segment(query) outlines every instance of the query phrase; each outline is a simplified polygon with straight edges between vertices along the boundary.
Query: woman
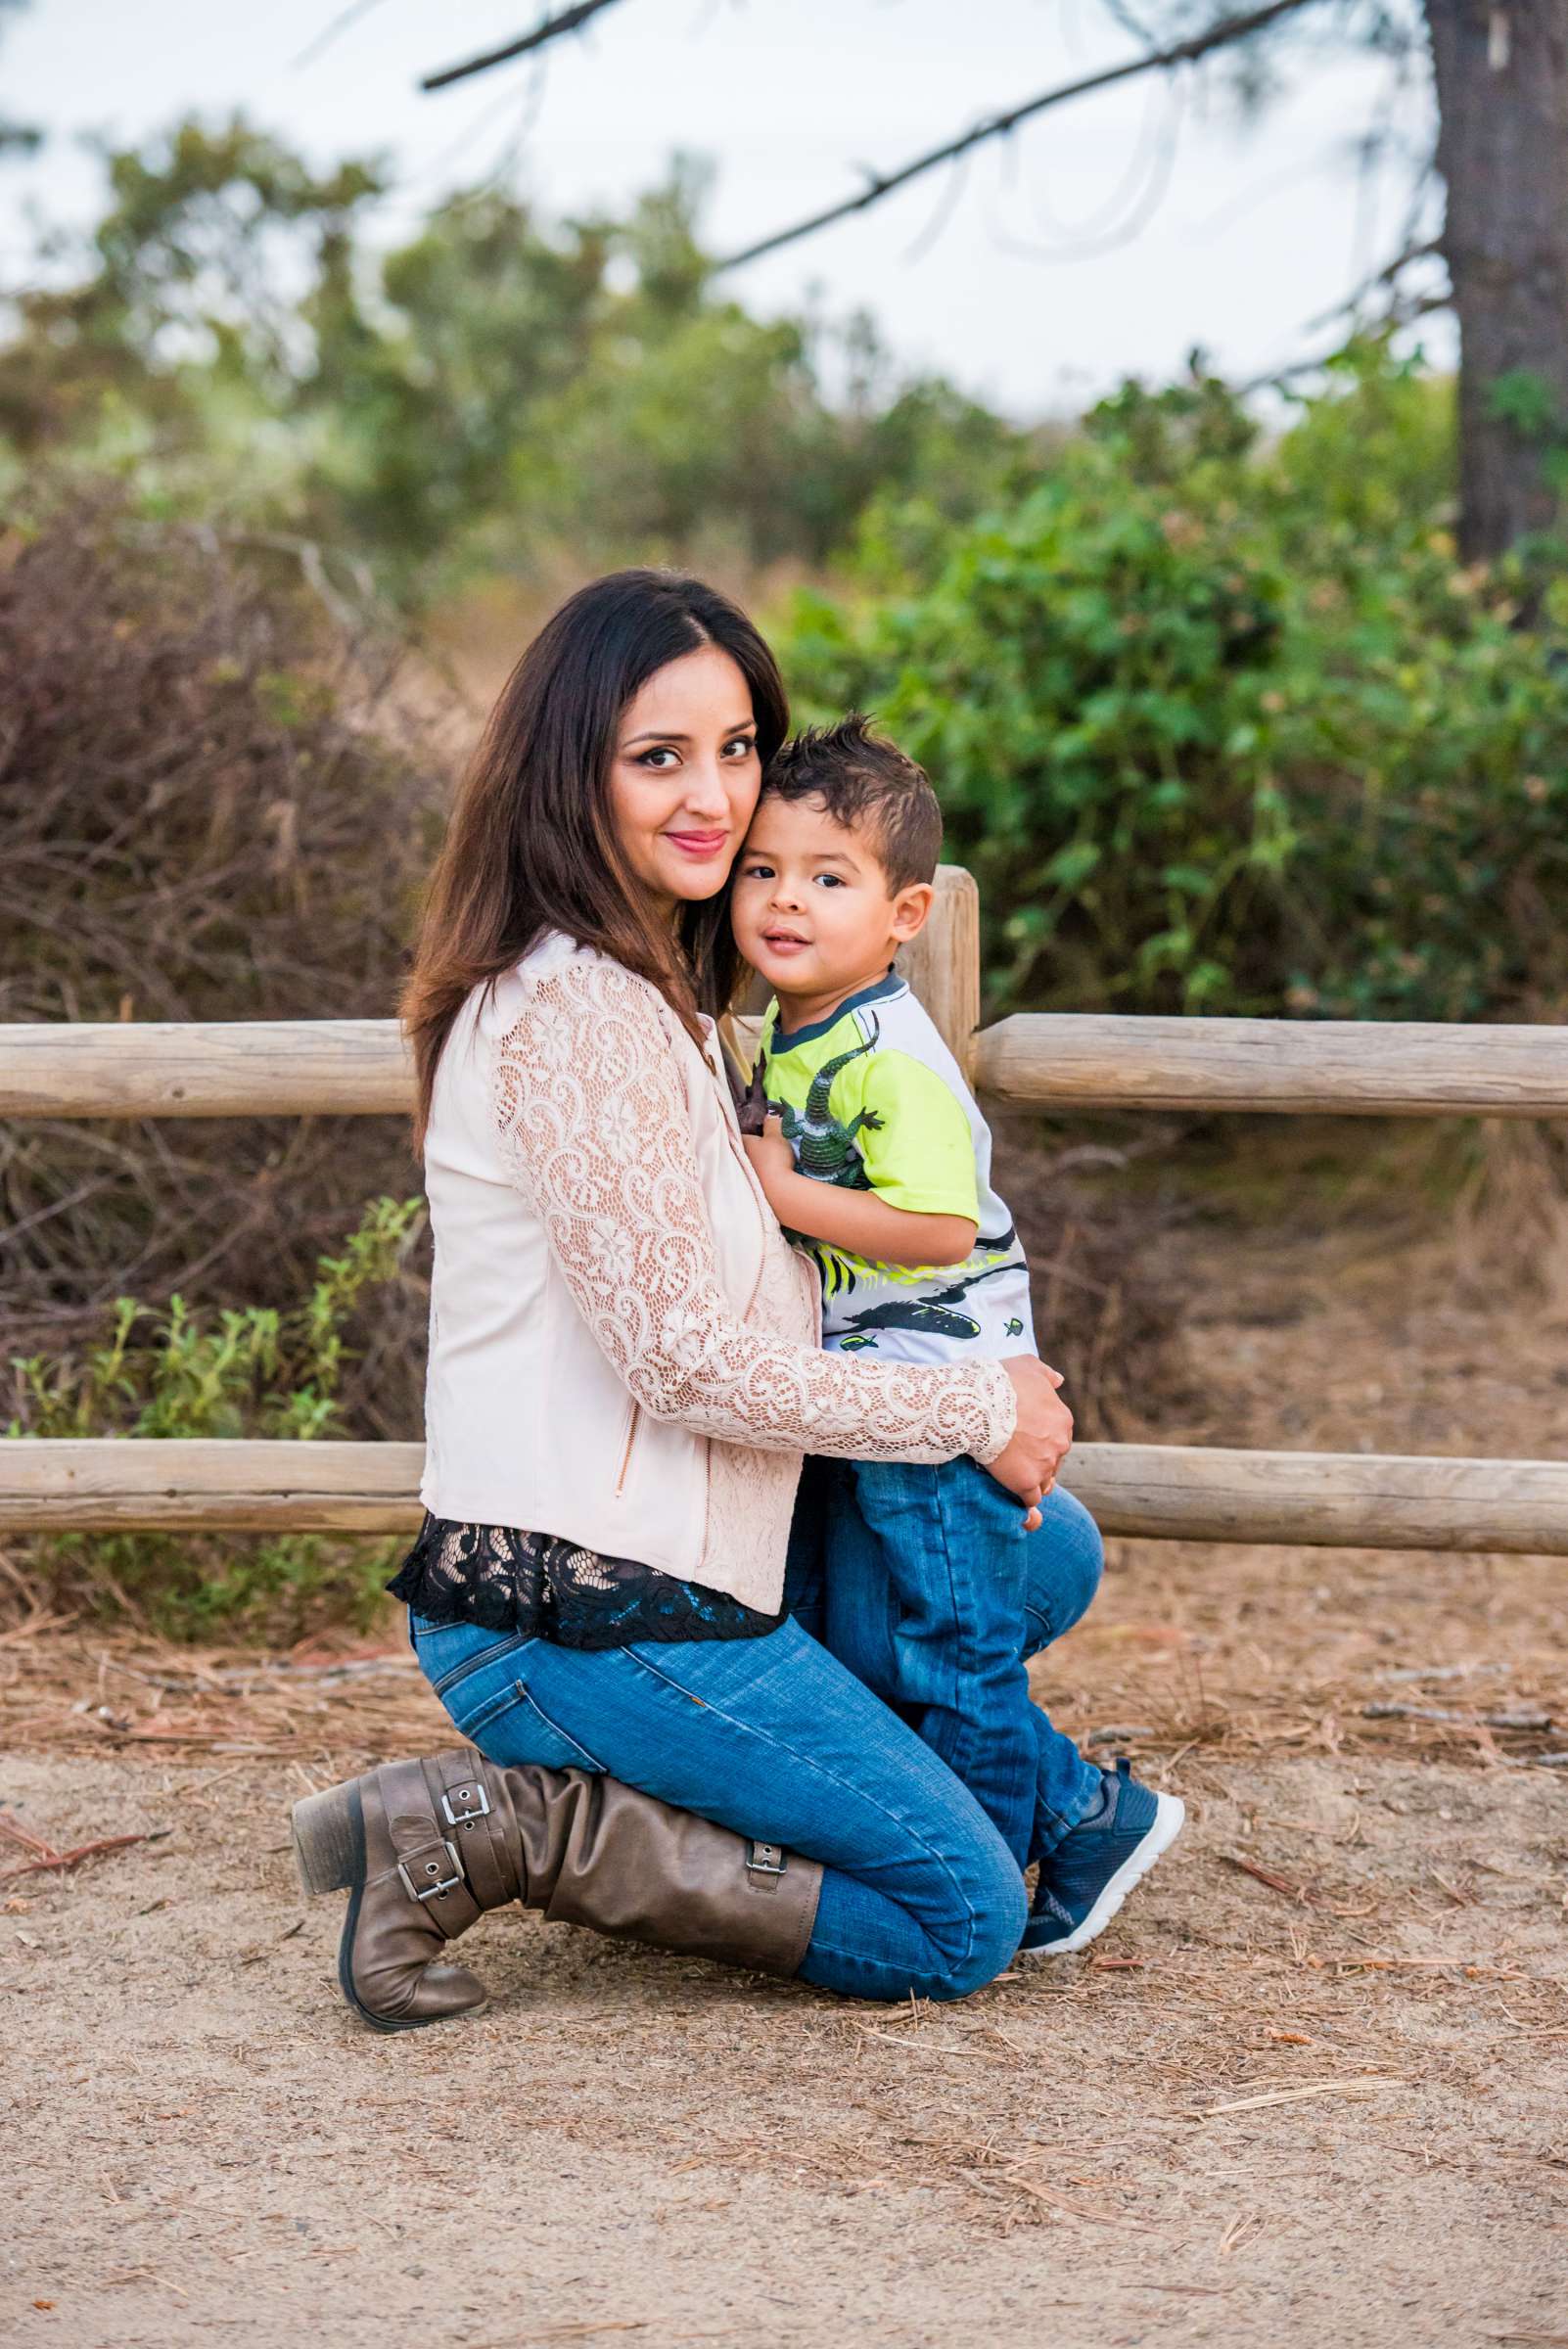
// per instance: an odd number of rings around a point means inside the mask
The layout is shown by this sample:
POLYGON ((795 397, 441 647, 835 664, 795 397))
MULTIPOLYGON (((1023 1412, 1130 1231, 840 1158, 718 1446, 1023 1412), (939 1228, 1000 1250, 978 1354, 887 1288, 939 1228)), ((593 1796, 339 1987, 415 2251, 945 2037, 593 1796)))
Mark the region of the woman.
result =
POLYGON ((409 1601, 415 1653, 471 1749, 385 1767, 298 1806, 294 1831, 306 1887, 350 1889, 339 1972, 348 2002, 378 2028, 413 2028, 479 2004, 481 1985, 439 1954, 484 1910, 517 1898, 550 1915, 877 1999, 958 1997, 994 1976, 1017 1946, 1026 1905, 1017 1865, 964 1787, 785 1612, 785 1552, 802 1452, 925 1461, 972 1453, 1028 1507, 1049 1487, 1072 1431, 1053 1374, 1033 1359, 925 1368, 822 1353, 812 1274, 782 1238, 741 1145, 715 1025, 739 975, 722 900, 768 758, 787 730, 785 692, 767 646, 737 608, 699 581, 627 571, 572 597, 529 648, 500 697, 437 867, 405 1003, 435 1244, 423 1536, 392 1588, 409 1601))

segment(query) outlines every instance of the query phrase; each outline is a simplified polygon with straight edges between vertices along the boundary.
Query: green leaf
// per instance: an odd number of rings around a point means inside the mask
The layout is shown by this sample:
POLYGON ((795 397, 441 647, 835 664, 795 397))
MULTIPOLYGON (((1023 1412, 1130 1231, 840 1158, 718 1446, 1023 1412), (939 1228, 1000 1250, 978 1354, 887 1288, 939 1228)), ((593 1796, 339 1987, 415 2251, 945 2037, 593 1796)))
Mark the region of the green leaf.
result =
POLYGON ((1091 840, 1082 839, 1067 844, 1050 857, 1043 869, 1042 879, 1069 890, 1077 890, 1095 871, 1100 861, 1101 852, 1098 844, 1091 840))

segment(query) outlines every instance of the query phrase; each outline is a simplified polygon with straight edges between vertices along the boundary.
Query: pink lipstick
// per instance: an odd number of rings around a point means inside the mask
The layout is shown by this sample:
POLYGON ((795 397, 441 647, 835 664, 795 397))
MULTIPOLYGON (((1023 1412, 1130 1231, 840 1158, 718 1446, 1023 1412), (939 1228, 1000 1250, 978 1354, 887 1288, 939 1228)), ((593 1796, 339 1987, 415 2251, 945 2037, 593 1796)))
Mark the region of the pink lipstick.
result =
POLYGON ((663 837, 684 853, 699 859, 710 859, 722 850, 730 837, 727 829, 704 832, 666 832, 663 837))

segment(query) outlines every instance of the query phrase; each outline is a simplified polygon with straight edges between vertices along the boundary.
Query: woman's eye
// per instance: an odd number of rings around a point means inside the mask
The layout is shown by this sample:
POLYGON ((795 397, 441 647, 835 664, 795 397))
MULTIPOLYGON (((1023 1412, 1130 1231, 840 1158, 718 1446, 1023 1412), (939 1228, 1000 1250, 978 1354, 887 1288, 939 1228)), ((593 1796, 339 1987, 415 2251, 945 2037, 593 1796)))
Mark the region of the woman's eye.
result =
POLYGON ((755 738, 742 736, 734 738, 731 742, 725 745, 725 754, 745 758, 755 749, 755 738))
POLYGON ((665 761, 676 761, 678 756, 670 746, 657 746, 638 756, 637 762, 656 771, 666 771, 665 761))

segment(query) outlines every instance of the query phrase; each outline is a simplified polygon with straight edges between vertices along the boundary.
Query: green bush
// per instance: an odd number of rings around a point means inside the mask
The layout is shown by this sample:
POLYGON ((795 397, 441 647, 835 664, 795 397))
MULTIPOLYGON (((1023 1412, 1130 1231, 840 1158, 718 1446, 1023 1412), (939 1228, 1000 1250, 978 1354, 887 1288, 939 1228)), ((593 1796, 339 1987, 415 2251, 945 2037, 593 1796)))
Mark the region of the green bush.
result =
POLYGON ((1351 353, 1337 383, 1271 447, 1225 388, 1208 379, 1154 396, 1132 387, 1102 407, 1016 503, 976 523, 945 526, 924 507, 875 513, 846 593, 801 595, 782 629, 787 669, 806 715, 866 706, 932 773, 947 819, 947 853, 978 875, 992 1005, 1460 1019, 1558 1016, 1567 997, 1568 586, 1530 581, 1532 623, 1520 624, 1524 580, 1459 571, 1444 522, 1448 480, 1442 390, 1376 350, 1351 353))
POLYGON ((628 561, 664 560, 739 570, 827 560, 878 490, 930 486, 945 511, 973 513, 1031 438, 939 377, 909 376, 883 347, 867 317, 754 316, 717 284, 698 237, 707 173, 688 160, 621 214, 557 221, 486 185, 447 198, 391 251, 366 230, 366 214, 388 187, 385 161, 345 161, 318 172, 279 140, 241 119, 208 125, 189 118, 139 148, 107 153, 105 202, 90 234, 55 231, 28 285, 0 301, 0 497, 43 460, 120 477, 151 514, 318 542, 346 573, 367 560, 384 588, 419 607, 493 574, 541 586, 628 561))
MULTIPOLYGON (((299 1306, 190 1311, 177 1294, 162 1311, 120 1297, 104 1342, 77 1354, 14 1358, 20 1407, 6 1431, 7 1438, 315 1439, 345 1434, 338 1398, 349 1351, 347 1326, 363 1299, 394 1280, 425 1213, 421 1198, 372 1201, 340 1254, 320 1257, 309 1292, 299 1306)), ((363 1617, 373 1608, 396 1544, 353 1543, 317 1535, 215 1537, 131 1533, 47 1536, 36 1542, 30 1563, 59 1589, 138 1613, 168 1634, 199 1636, 223 1621, 298 1637, 309 1614, 363 1617)))

